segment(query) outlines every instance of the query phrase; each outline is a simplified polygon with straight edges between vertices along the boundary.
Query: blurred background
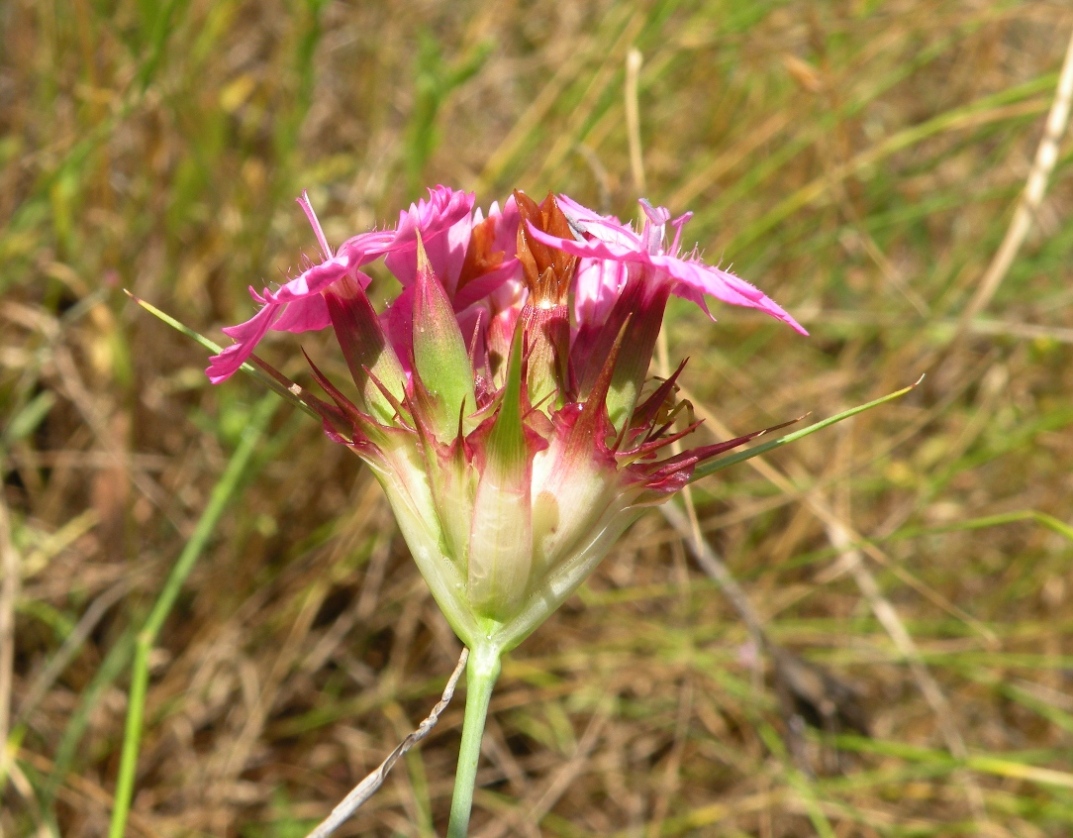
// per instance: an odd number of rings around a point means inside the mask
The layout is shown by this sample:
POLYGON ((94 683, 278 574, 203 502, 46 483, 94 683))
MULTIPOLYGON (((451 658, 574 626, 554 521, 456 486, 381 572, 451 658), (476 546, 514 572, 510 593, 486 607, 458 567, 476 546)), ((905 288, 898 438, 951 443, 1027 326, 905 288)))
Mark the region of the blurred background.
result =
MULTIPOLYGON (((13 836, 104 836, 113 807, 139 631, 153 614, 160 631, 140 647, 148 678, 127 835, 303 836, 431 710, 461 650, 412 565, 375 481, 306 415, 264 404, 263 388, 243 376, 215 389, 203 377, 208 352, 128 301, 126 288, 210 337, 253 314, 246 287, 284 280, 318 249, 294 197, 307 188, 331 242, 386 224, 436 182, 475 191, 482 207, 520 187, 539 199, 550 190, 631 219, 639 196, 693 216, 685 242, 764 289, 809 328, 810 339, 751 312, 715 306, 716 325, 688 305, 672 305, 667 324, 671 363, 690 357, 682 382, 709 440, 802 415, 822 417, 928 377, 910 395, 790 447, 695 483, 692 498, 706 543, 742 587, 773 646, 763 651, 678 531, 655 510, 636 525, 581 592, 507 660, 493 703, 472 830, 478 836, 1053 836, 1073 834, 1073 267, 1071 140, 1056 134, 1057 161, 1028 212, 1018 212, 1055 96, 1073 24, 1066 0, 714 0, 515 2, 4 0, 0 15, 0 833, 13 836), (173 599, 159 599, 181 555, 189 570, 173 599), (260 441, 228 472, 246 431, 264 426, 260 441), (229 502, 214 526, 196 528, 214 496, 229 502)), ((444 830, 463 709, 459 695, 430 737, 396 766, 385 786, 338 835, 431 836, 444 830)), ((300 381, 310 381, 299 343, 330 372, 342 367, 320 335, 268 340, 261 355, 300 381)))

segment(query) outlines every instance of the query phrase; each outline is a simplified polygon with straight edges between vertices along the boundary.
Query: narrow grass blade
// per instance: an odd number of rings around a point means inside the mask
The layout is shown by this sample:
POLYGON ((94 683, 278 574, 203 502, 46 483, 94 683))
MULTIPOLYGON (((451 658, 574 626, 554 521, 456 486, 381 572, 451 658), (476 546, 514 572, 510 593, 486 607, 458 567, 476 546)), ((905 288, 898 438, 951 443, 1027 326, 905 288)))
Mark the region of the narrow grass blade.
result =
MULTIPOLYGON (((319 419, 318 414, 303 399, 304 389, 255 356, 251 355, 251 360, 243 364, 239 369, 252 375, 278 395, 296 407, 319 419)), ((134 302, 156 317, 215 354, 222 352, 220 346, 149 303, 126 291, 125 292, 134 302)))
POLYGON ((943 532, 964 531, 998 526, 1026 521, 1031 521, 1073 542, 1073 527, 1050 515, 1035 509, 1027 509, 1007 512, 964 521, 942 528, 933 528, 933 532, 943 532))
POLYGON ((747 450, 698 466, 694 472, 691 482, 711 474, 719 470, 734 465, 795 441, 847 419, 905 395, 919 385, 923 377, 909 386, 867 403, 859 405, 797 431, 747 450))
POLYGON ((263 432, 279 404, 272 395, 263 398, 256 407, 226 470, 212 491, 209 502, 190 539, 186 544, 135 641, 134 659, 125 732, 109 834, 111 838, 122 838, 132 799, 149 673, 149 659, 152 647, 187 578, 203 552, 225 509, 237 491, 252 459, 263 432))
POLYGON ((1034 765, 1018 760, 1016 754, 995 755, 989 754, 969 754, 962 761, 940 751, 907 743, 872 739, 849 734, 841 734, 834 739, 838 747, 848 751, 879 754, 908 761, 948 767, 952 771, 960 766, 984 774, 1026 781, 1044 787, 1073 789, 1073 773, 1043 766, 1034 765))

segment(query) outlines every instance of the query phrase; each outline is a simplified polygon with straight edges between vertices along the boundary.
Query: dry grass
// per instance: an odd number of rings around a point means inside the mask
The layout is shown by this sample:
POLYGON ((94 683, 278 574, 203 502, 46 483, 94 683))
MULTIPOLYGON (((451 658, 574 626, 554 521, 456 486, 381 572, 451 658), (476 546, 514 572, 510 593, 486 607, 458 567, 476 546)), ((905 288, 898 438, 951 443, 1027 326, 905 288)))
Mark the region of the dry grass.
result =
MULTIPOLYGON (((629 216, 635 200, 624 101, 627 50, 642 51, 637 107, 649 197, 696 216, 686 233, 778 299, 813 331, 809 341, 744 312, 719 309, 716 327, 682 306, 670 314, 671 357, 692 356, 684 378, 698 411, 738 432, 811 411, 823 416, 929 375, 913 395, 777 454, 763 471, 741 465, 695 485, 702 530, 756 607, 773 642, 856 690, 871 735, 804 727, 735 613, 660 515, 644 518, 574 600, 508 659, 493 706, 474 835, 1056 836, 1073 834, 1073 530, 1073 224, 1072 142, 1066 139, 1027 238, 988 305, 968 322, 961 320, 1006 232, 1041 138, 1073 22, 1067 2, 968 0, 777 2, 381 3, 11 1, 0 7, 0 468, 0 734, 0 830, 5 835, 98 836, 107 831, 123 737, 133 640, 216 486, 260 395, 250 381, 210 388, 202 351, 126 303, 124 286, 208 334, 249 314, 246 284, 277 278, 314 245, 291 198, 308 186, 331 241, 393 218, 425 182, 476 189, 483 205, 518 186, 536 194, 558 189, 629 216)), ((308 418, 280 408, 154 645, 129 835, 296 836, 308 831, 429 712, 460 651, 408 558, 374 482, 308 418)), ((459 701, 341 834, 427 836, 444 827, 461 716, 459 701)), ((278 340, 265 353, 299 378, 305 375, 293 341, 278 340)))

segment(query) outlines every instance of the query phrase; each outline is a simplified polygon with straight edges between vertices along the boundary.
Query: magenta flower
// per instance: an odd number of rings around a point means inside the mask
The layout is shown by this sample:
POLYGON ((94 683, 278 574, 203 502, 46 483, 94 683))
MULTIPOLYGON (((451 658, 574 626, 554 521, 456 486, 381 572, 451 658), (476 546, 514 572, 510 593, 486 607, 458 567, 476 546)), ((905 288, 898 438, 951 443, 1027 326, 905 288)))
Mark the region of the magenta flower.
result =
POLYGON ((674 396, 680 368, 667 381, 648 380, 648 367, 670 293, 693 301, 706 311, 705 294, 731 304, 759 309, 805 333, 795 320, 754 286, 679 251, 683 218, 642 202, 648 219, 640 234, 561 195, 538 204, 519 191, 483 216, 470 195, 440 187, 400 216, 396 229, 364 233, 331 251, 304 194, 300 201, 316 233, 324 259, 278 289, 250 293, 263 308, 248 322, 224 330, 237 342, 212 359, 207 372, 214 384, 227 379, 246 361, 268 330, 297 332, 332 327, 354 382, 343 391, 313 366, 313 374, 329 400, 303 395, 333 440, 349 447, 370 466, 387 494, 409 547, 451 625, 467 645, 502 652, 518 644, 574 591, 646 506, 661 502, 688 482, 696 465, 762 433, 668 455, 667 446, 693 432, 696 424, 675 428, 681 409, 674 396), (397 298, 379 315, 364 294, 370 279, 361 269, 379 258, 403 286, 397 298), (676 232, 668 248, 663 237, 668 222, 676 232))

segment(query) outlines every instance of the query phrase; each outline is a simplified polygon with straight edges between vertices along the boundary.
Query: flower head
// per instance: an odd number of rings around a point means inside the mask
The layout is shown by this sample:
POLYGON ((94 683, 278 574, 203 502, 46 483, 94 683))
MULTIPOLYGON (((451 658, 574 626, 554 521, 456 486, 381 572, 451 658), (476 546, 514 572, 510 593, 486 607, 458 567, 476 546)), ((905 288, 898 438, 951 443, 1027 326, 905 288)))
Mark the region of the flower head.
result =
POLYGON ((756 288, 679 250, 684 221, 642 201, 647 219, 640 232, 558 195, 538 203, 520 191, 483 215, 470 195, 439 186, 400 217, 395 229, 360 234, 332 251, 304 194, 301 199, 325 258, 279 288, 250 293, 262 307, 250 321, 225 330, 236 342, 211 360, 207 375, 217 384, 236 372, 269 330, 298 332, 332 327, 354 382, 345 392, 311 364, 314 377, 330 399, 302 398, 321 418, 329 438, 350 448, 369 465, 383 487, 421 572, 454 629, 466 643, 491 642, 502 650, 515 646, 573 592, 646 506, 660 502, 687 483, 696 464, 750 440, 760 433, 671 455, 667 446, 694 431, 696 423, 677 428, 676 382, 682 366, 667 380, 648 382, 647 374, 667 300, 674 293, 707 309, 703 295, 763 311, 805 333, 793 318, 756 288), (381 258, 403 288, 382 314, 375 312, 365 292, 371 279, 361 268, 381 258), (675 230, 671 245, 664 243, 667 224, 675 230))

